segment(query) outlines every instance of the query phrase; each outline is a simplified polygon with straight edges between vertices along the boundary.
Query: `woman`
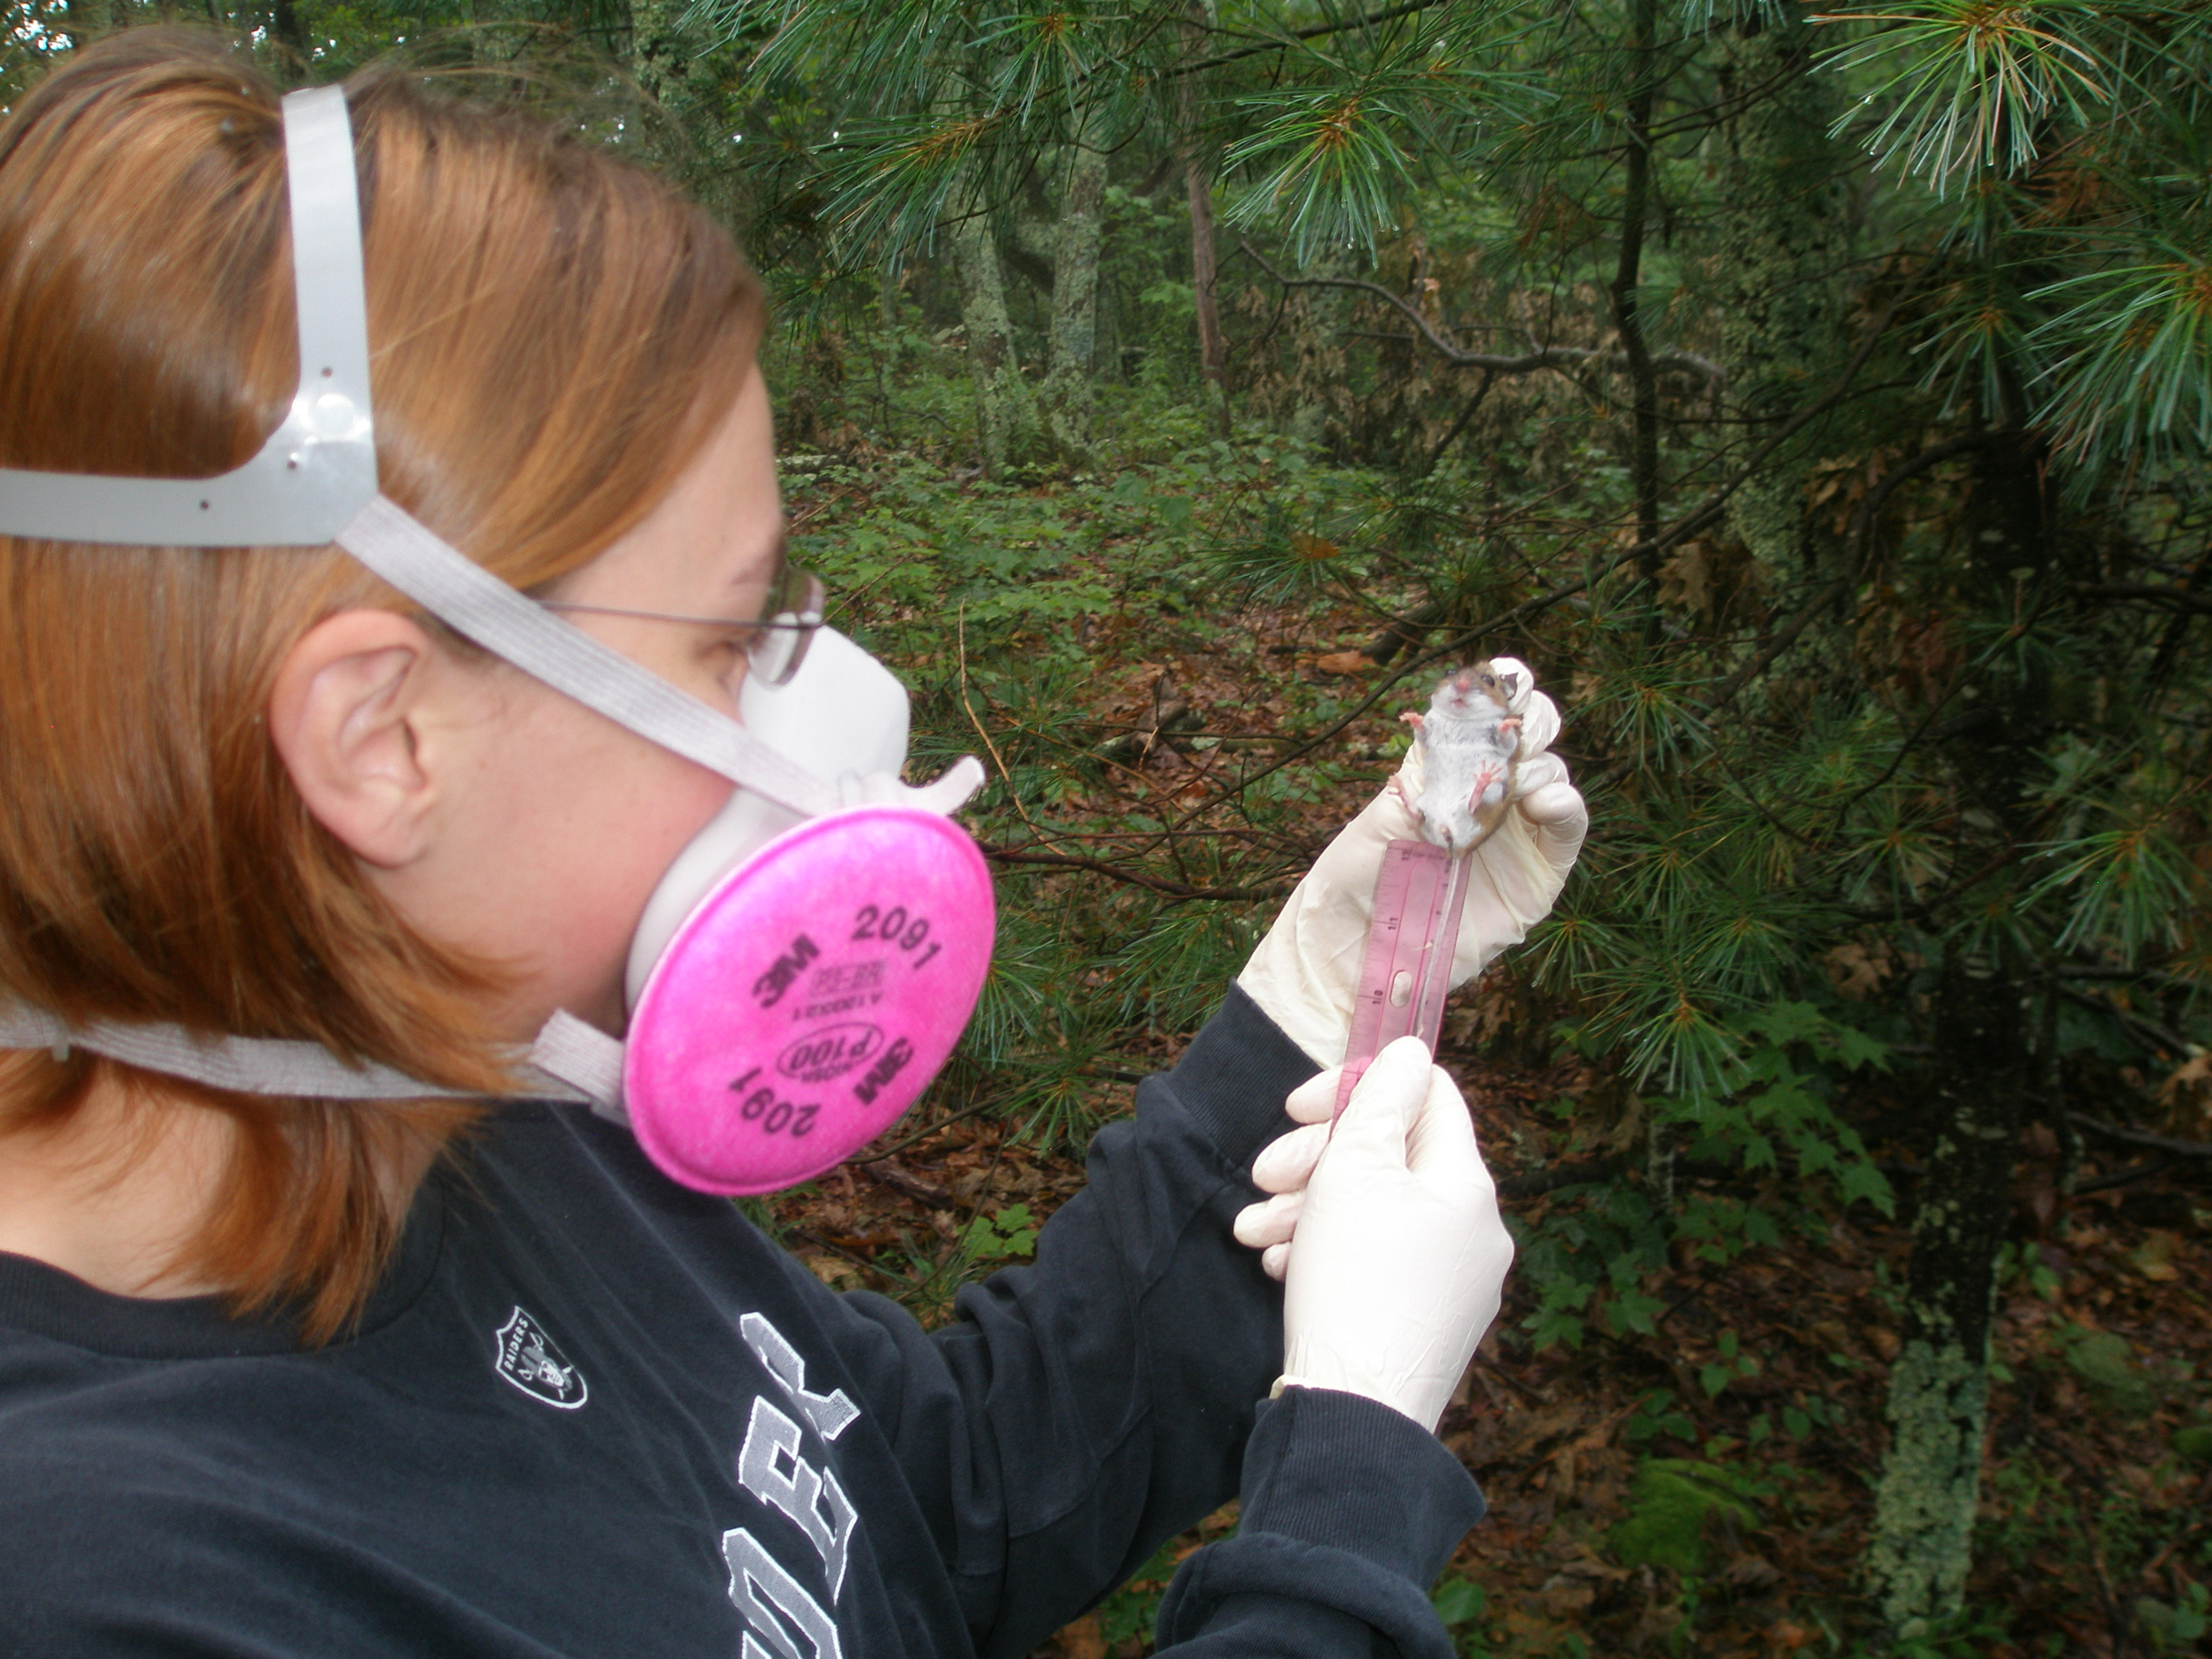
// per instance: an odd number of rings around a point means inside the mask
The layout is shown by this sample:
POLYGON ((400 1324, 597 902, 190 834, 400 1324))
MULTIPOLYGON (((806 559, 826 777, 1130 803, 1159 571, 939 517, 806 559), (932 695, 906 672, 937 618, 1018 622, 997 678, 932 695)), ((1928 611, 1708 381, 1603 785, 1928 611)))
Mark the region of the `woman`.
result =
MULTIPOLYGON (((882 1297, 830 1293, 723 1203, 670 1182, 620 1126, 538 1094, 551 1033, 623 1030, 625 968, 647 901, 747 775, 668 726, 728 735, 747 684, 797 667, 759 343, 761 295, 726 237, 648 177, 525 119, 449 103, 374 74, 349 88, 333 163, 314 161, 251 67, 200 36, 142 30, 88 50, 19 103, 0 141, 0 1652, 30 1654, 1018 1654, 1111 1587, 1176 1528, 1242 1489, 1242 1532, 1187 1562, 1161 1613, 1160 1644, 1221 1655, 1448 1651, 1423 1592, 1480 1500, 1428 1431, 1495 1305, 1509 1250, 1459 1098, 1414 1043, 1378 1058, 1316 1170, 1322 1130, 1288 1139, 1243 1234, 1289 1265, 1289 1318, 1258 1257, 1231 1235, 1262 1145, 1330 1105, 1347 1000, 1340 961, 1372 873, 1382 803, 1309 879, 1217 1019, 1092 1151, 1090 1187, 1042 1232, 1035 1262, 963 1294, 958 1321, 931 1337, 882 1297), (209 546, 190 521, 229 496, 137 483, 320 465, 263 440, 322 420, 369 461, 369 504, 329 544, 209 546), (315 351, 361 270, 375 410, 315 351), (327 165, 351 169, 364 252, 343 270, 310 222, 327 165), (106 497, 173 501, 176 544, 101 530, 106 497), (457 547, 498 579, 482 611, 433 595, 457 547), (601 673, 580 681, 531 654, 550 637, 601 673)), ((1521 884, 1504 879, 1492 951, 1547 908, 1581 839, 1580 806, 1555 764, 1528 769, 1521 884)))

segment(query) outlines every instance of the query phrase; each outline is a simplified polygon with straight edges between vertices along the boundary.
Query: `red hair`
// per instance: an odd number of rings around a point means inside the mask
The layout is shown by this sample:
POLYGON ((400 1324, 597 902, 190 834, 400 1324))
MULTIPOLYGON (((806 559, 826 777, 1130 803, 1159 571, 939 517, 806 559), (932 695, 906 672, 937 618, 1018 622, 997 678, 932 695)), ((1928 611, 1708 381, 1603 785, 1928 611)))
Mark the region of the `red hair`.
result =
MULTIPOLYGON (((262 723, 276 669, 309 627, 346 607, 413 608, 337 550, 118 548, 0 537, 0 993, 71 1020, 173 1021, 196 1031, 310 1040, 454 1089, 495 1091, 507 1078, 484 1012, 496 971, 435 945, 404 924, 298 797, 262 723)), ((361 187, 381 484, 385 494, 514 586, 538 589, 584 565, 658 505, 734 398, 763 327, 762 292, 725 233, 659 180, 536 119, 438 97, 394 74, 369 72, 348 83, 361 187)), ((242 463, 283 417, 299 374, 278 93, 238 54, 198 32, 149 27, 108 37, 46 79, 0 124, 0 466, 131 476, 208 476, 242 463)), ((310 1342, 342 1330, 373 1287, 398 1231, 390 1173, 446 1145, 482 1109, 445 1100, 384 1105, 237 1096, 161 1079, 161 1095, 219 1108, 240 1126, 216 1204, 174 1267, 224 1291, 240 1313, 293 1304, 310 1342)), ((117 1061, 33 1051, 0 1056, 0 1133, 66 1120, 102 1072, 144 1086, 117 1061)))

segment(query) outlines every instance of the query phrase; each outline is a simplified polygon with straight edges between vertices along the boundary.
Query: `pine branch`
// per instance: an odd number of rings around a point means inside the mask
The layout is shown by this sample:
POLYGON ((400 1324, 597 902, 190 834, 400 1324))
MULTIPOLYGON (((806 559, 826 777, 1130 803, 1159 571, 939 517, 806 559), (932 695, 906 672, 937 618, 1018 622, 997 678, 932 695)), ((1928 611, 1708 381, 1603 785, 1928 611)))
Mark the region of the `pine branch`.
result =
POLYGON ((2096 1179, 2080 1182, 2071 1189, 2074 1195, 2083 1196, 2155 1177, 2175 1167, 2179 1159, 2171 1154, 2149 1158, 2096 1179))
POLYGON ((1628 1160, 1617 1157, 1605 1157, 1534 1172, 1507 1176, 1497 1182, 1498 1196, 1510 1200, 1537 1197, 1571 1186, 1600 1183, 1612 1180, 1626 1168, 1628 1160))
POLYGON ((2062 985, 2056 988, 2060 996, 2075 1005, 2113 1018, 2153 1052, 2162 1050, 2178 1055, 2186 1055, 2191 1047, 2186 1039, 2161 1023, 2118 1006, 2106 997, 2062 985))
POLYGON ((2165 604, 2191 614, 2212 614, 2212 599, 2181 587, 2151 585, 2076 584, 2071 591, 2087 597, 2152 601, 2165 604))
MULTIPOLYGON (((1657 369, 1644 332, 1639 301, 1641 255, 1649 210, 1651 151, 1648 133, 1656 88, 1653 61, 1657 0, 1631 0, 1630 18, 1637 71, 1629 94, 1623 191, 1623 214, 1615 271, 1607 291, 1632 390, 1631 471, 1640 538, 1656 540, 1660 509, 1657 369)), ((1656 552, 1642 561, 1646 580, 1656 576, 1656 552)))
MULTIPOLYGON (((1731 496, 1759 472, 1767 458, 1799 430, 1843 398, 1886 333, 1899 306, 1893 299, 1877 318, 1834 383, 1759 443, 1735 473, 1711 489, 1698 505, 1656 537, 1621 550, 1583 578, 1525 601, 1457 635, 1439 647, 1411 658, 1351 710, 1316 734, 1240 781, 1237 791, 1314 751, 1347 728, 1412 674, 1452 657, 1481 638, 1531 617, 1596 585, 1624 563, 1655 556, 1717 519, 1731 496)), ((1586 791, 1625 772, 1631 763, 1623 758, 1607 767, 1583 785, 1586 791)), ((1220 803, 1224 797, 1212 797, 1189 810, 1178 824, 1220 803)))

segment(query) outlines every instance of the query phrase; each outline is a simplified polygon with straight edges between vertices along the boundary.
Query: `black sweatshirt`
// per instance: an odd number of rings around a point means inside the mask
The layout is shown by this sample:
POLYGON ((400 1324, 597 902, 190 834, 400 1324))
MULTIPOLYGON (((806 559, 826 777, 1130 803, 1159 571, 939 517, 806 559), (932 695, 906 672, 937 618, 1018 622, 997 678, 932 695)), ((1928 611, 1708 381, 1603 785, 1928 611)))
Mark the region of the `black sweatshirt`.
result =
POLYGON ((0 1653, 10 1656, 440 1656, 772 1659, 1023 1653, 1243 1486, 1241 1532, 1188 1559, 1160 1609, 1158 1643, 1196 1656, 1449 1654, 1424 1589, 1481 1508, 1473 1481, 1431 1437, 1389 1407, 1349 1395, 1298 1389, 1261 1401, 1280 1364, 1279 1294, 1229 1233, 1255 1151, 1285 1127, 1279 1102, 1312 1066, 1238 993, 1172 1071, 1139 1088, 1137 1119, 1103 1130, 1091 1149, 1089 1187, 1041 1231, 1034 1261, 961 1292, 955 1322, 931 1334, 884 1297, 831 1292, 726 1204, 670 1184, 620 1130, 568 1108, 507 1108, 459 1167, 424 1184, 394 1262, 352 1338, 303 1352, 288 1322, 229 1321, 213 1301, 118 1298, 31 1260, 0 1255, 0 1653))

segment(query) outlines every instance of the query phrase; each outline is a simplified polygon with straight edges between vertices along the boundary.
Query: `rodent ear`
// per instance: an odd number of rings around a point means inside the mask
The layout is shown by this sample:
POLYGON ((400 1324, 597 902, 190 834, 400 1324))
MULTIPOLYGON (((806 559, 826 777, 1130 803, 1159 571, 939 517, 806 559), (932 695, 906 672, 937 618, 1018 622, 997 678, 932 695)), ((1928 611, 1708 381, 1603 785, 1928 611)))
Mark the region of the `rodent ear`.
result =
POLYGON ((1494 660, 1493 666, 1499 678, 1503 694, 1513 712, 1519 713, 1525 706, 1534 684, 1534 675, 1525 664, 1516 659, 1500 658, 1494 660))

